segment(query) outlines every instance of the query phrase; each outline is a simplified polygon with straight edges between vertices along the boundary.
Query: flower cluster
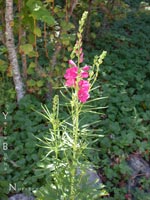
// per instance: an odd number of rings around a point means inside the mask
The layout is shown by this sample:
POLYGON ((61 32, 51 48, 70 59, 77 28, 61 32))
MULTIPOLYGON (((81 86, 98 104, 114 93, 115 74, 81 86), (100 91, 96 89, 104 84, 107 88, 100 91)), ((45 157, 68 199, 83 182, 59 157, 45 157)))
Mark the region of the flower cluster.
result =
MULTIPOLYGON (((78 98, 82 103, 85 103, 90 96, 89 93, 90 85, 88 81, 86 80, 84 80, 84 78, 88 78, 89 74, 88 72, 90 68, 90 66, 86 65, 79 71, 79 69, 76 64, 75 64, 73 60, 69 60, 69 65, 71 65, 71 67, 67 69, 65 74, 64 77, 66 80, 65 85, 68 87, 72 87, 77 88, 78 98)), ((83 53, 81 57, 81 61, 82 61, 83 53)))

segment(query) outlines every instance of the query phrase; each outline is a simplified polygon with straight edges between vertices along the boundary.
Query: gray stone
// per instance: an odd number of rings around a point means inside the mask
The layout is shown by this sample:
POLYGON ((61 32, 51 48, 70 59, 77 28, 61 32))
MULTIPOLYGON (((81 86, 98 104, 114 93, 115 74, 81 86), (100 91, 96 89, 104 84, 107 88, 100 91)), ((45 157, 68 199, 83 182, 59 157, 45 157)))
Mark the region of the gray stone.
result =
MULTIPOLYGON (((127 186, 128 190, 130 193, 134 193, 135 190, 139 190, 140 181, 142 177, 144 177, 148 179, 150 179, 150 167, 147 161, 146 161, 139 155, 131 155, 128 160, 128 165, 131 170, 131 176, 129 180, 128 179, 128 184, 127 186)), ((150 190, 148 190, 145 188, 143 188, 143 192, 145 192, 145 195, 150 195, 150 190)), ((133 194, 133 199, 136 199, 136 195, 135 198, 133 194)))
POLYGON ((135 176, 139 174, 142 174, 148 178, 150 178, 150 167, 149 165, 144 159, 137 155, 131 155, 128 161, 128 164, 131 169, 132 169, 134 177, 135 176))
POLYGON ((86 166, 82 168, 79 168, 78 166, 77 172, 77 176, 83 176, 84 179, 85 177, 87 181, 86 184, 88 185, 90 185, 94 188, 100 188, 100 187, 102 183, 102 182, 96 171, 93 166, 89 165, 86 166))
POLYGON ((11 200, 34 200, 36 199, 32 196, 27 196, 23 194, 17 194, 12 196, 8 199, 11 200))

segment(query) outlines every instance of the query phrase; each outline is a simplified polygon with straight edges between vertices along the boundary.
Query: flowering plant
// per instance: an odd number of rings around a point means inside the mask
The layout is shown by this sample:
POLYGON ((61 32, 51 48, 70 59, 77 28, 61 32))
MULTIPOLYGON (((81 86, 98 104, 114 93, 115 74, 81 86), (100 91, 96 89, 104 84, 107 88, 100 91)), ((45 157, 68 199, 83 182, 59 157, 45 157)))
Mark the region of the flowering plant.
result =
POLYGON ((90 68, 90 66, 85 65, 81 70, 79 73, 79 69, 76 65, 72 60, 69 60, 69 64, 72 66, 66 70, 66 74, 64 76, 66 80, 65 86, 66 84, 66 86, 75 88, 78 92, 77 91, 78 97, 78 99, 83 103, 85 103, 90 96, 89 93, 90 85, 88 81, 86 80, 84 80, 84 78, 88 78, 89 74, 88 72, 90 68))
MULTIPOLYGON (((92 186, 87 186, 87 180, 83 178, 85 174, 86 168, 88 161, 88 157, 86 154, 86 150, 89 146, 88 137, 92 135, 88 129, 83 129, 80 125, 80 114, 82 113, 84 105, 90 97, 90 92, 97 78, 99 70, 99 67, 103 60, 106 55, 105 51, 99 56, 95 56, 93 67, 86 65, 80 67, 81 64, 83 64, 84 56, 82 46, 82 38, 83 26, 88 13, 85 11, 79 23, 79 29, 77 41, 71 54, 71 59, 67 62, 69 63, 69 67, 66 71, 64 76, 65 80, 65 89, 72 89, 71 98, 66 105, 69 111, 69 115, 67 119, 60 121, 59 116, 59 98, 56 94, 55 98, 54 96, 52 113, 50 113, 47 107, 43 106, 45 114, 41 114, 51 123, 50 137, 45 137, 43 142, 46 146, 45 147, 49 150, 46 156, 51 164, 47 167, 50 171, 51 176, 48 176, 47 185, 37 194, 40 196, 40 200, 52 199, 53 200, 74 200, 95 199, 96 195, 100 196, 102 190, 98 190, 92 186), (76 171, 80 171, 79 175, 76 171), (85 185, 87 187, 82 187, 85 185)), ((63 92, 63 97, 66 97, 63 92)), ((92 110, 92 107, 89 108, 92 110)))

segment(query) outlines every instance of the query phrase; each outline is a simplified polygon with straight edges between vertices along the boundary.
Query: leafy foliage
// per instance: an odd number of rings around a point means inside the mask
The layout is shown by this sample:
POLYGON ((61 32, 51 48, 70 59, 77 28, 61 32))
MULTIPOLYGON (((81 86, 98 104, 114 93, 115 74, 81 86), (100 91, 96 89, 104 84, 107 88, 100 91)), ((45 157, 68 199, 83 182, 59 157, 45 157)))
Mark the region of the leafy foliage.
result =
MULTIPOLYGON (((99 81, 103 95, 110 97, 104 102, 104 106, 109 106, 104 111, 104 115, 101 116, 101 123, 98 125, 103 129, 105 137, 99 141, 100 155, 101 160, 100 165, 107 181, 105 183, 109 190, 114 199, 120 198, 121 193, 125 194, 129 192, 123 187, 126 183, 131 174, 129 167, 126 161, 130 154, 139 154, 149 162, 150 158, 149 154, 150 150, 149 141, 150 143, 150 133, 149 135, 150 127, 149 123, 150 109, 149 102, 150 98, 149 91, 150 93, 149 81, 150 59, 149 54, 150 50, 149 39, 149 31, 150 15, 138 13, 136 16, 130 13, 126 19, 116 21, 112 26, 110 31, 97 40, 95 44, 96 48, 105 48, 109 52, 101 69, 101 75, 99 81)), ((144 182, 145 188, 147 183, 146 179, 144 182)), ((143 195, 146 194, 143 188, 143 195)), ((122 199, 124 199, 123 195, 122 199)))
POLYGON ((34 135, 40 136, 47 126, 48 125, 44 124, 42 118, 32 110, 40 106, 40 102, 36 100, 33 96, 27 96, 21 100, 19 106, 19 110, 14 103, 8 103, 5 108, 8 113, 6 120, 2 114, 0 117, 0 121, 2 125, 1 127, 2 131, 1 140, 1 148, 4 142, 8 144, 8 149, 1 151, 1 156, 2 160, 0 165, 1 181, 5 182, 7 183, 5 188, 7 192, 16 192, 14 191, 8 191, 8 185, 12 183, 12 185, 16 183, 17 187, 17 192, 21 192, 24 187, 27 192, 29 187, 32 190, 34 190, 41 185, 41 180, 44 176, 39 174, 41 173, 37 171, 37 163, 40 158, 41 152, 38 147, 36 139, 34 135))

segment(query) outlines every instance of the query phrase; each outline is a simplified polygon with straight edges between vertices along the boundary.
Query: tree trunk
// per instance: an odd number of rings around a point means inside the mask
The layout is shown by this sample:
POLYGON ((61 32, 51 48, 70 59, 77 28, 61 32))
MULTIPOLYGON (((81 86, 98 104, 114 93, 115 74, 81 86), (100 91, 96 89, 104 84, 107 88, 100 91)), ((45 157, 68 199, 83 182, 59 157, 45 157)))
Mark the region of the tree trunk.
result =
POLYGON ((13 27, 14 23, 13 18, 13 0, 6 0, 5 18, 6 26, 5 36, 6 38, 6 46, 8 50, 8 57, 10 62, 11 68, 12 66, 13 79, 17 96, 17 102, 19 102, 21 98, 23 98, 25 91, 24 93, 23 84, 19 68, 19 64, 18 63, 16 50, 14 42, 13 27))
MULTIPOLYGON (((19 20, 18 25, 19 23, 18 38, 18 47, 19 49, 20 45, 24 45, 26 40, 26 32, 22 24, 22 17, 21 13, 25 2, 21 0, 18 0, 18 11, 19 15, 18 20, 19 20), (22 40, 23 37, 23 42, 22 40)), ((24 52, 20 52, 22 63, 22 75, 24 82, 25 85, 27 83, 25 83, 27 79, 27 61, 26 54, 24 52)))

